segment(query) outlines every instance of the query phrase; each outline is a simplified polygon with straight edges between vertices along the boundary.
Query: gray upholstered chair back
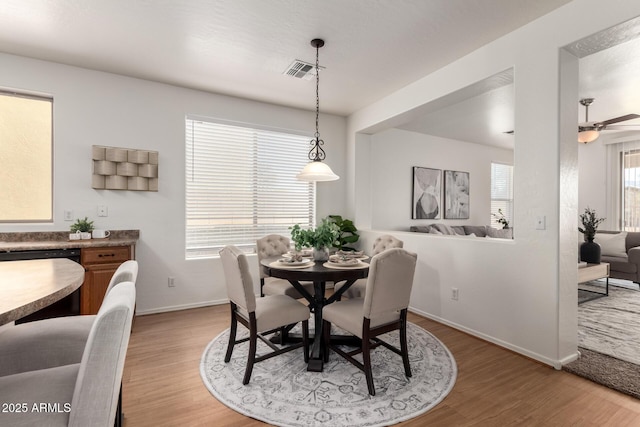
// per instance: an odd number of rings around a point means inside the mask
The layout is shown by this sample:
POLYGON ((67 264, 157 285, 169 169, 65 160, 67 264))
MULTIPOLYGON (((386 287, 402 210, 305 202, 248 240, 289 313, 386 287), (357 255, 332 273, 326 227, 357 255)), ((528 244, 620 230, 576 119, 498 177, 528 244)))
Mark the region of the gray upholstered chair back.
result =
POLYGON ((81 362, 72 399, 69 426, 105 426, 114 425, 125 359, 130 335, 136 295, 135 286, 133 282, 123 282, 113 288, 110 293, 106 295, 90 331, 81 362))
POLYGON ((392 248, 403 248, 403 241, 400 240, 390 235, 382 235, 377 238, 374 243, 373 248, 372 256, 376 255, 382 252, 387 249, 392 248))
POLYGON ((105 295, 109 293, 112 288, 116 285, 123 282, 131 282, 136 283, 138 272, 138 262, 134 260, 128 260, 121 264, 116 271, 112 277, 106 290, 105 295))
POLYGON ((408 307, 416 264, 417 255, 402 248, 392 248, 372 257, 366 287, 363 309, 363 316, 370 319, 387 315, 393 312, 399 311, 408 307))
MULTIPOLYGON (((290 251, 290 239, 284 236, 275 234, 271 234, 257 240, 257 248, 258 262, 265 258, 278 256, 290 251)), ((260 278, 265 278, 265 275, 260 268, 260 278)))
POLYGON ((246 256, 240 249, 235 246, 226 246, 219 252, 223 267, 226 283, 228 296, 231 301, 248 312, 254 312, 256 308, 256 301, 253 289, 253 281, 250 272, 246 256))

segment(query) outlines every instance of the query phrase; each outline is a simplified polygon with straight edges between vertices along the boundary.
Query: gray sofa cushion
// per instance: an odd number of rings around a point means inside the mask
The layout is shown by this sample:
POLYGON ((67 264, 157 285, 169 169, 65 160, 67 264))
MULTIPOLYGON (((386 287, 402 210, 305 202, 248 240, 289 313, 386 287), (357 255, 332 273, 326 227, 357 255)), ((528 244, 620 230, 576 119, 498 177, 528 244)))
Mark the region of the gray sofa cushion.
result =
POLYGON ((496 229, 492 227, 487 227, 487 237, 493 238, 497 238, 512 239, 513 237, 513 229, 509 228, 510 229, 496 229))
POLYGON ((487 226, 479 226, 467 225, 463 225, 464 230, 467 235, 473 234, 478 237, 486 237, 486 232, 487 226))

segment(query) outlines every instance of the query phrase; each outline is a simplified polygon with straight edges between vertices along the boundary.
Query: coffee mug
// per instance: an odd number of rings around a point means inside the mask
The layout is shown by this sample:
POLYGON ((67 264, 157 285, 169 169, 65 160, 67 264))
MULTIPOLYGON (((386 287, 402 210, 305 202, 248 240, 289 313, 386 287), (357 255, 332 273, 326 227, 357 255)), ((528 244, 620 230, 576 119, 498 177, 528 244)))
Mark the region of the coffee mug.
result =
POLYGON ((93 230, 92 234, 93 238, 105 238, 109 237, 110 233, 110 231, 106 230, 101 230, 95 229, 97 230, 93 230))

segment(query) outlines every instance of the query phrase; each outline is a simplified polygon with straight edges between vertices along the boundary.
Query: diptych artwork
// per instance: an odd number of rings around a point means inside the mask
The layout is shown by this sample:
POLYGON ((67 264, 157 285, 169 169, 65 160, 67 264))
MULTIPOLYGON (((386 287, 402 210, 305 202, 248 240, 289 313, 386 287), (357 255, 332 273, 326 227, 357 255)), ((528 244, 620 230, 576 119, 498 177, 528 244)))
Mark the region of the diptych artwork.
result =
POLYGON ((441 179, 442 171, 439 169, 434 169, 422 167, 413 167, 413 189, 412 212, 412 219, 441 219, 441 179))
POLYGON ((469 219, 469 173, 465 172, 445 170, 444 173, 444 219, 469 219))

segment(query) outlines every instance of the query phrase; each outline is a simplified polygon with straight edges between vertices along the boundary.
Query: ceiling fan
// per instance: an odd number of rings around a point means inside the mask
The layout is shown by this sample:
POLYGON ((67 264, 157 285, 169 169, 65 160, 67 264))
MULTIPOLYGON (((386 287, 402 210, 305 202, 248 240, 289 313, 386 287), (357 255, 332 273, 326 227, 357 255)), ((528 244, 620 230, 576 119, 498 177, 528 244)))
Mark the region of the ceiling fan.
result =
POLYGON ((603 130, 612 130, 629 129, 623 125, 615 125, 614 124, 638 118, 640 118, 640 115, 636 114, 629 114, 622 116, 599 122, 589 122, 588 117, 588 111, 589 107, 593 102, 595 98, 584 98, 579 101, 581 105, 585 106, 585 123, 579 124, 578 141, 585 144, 596 140, 599 136, 599 132, 603 130))

